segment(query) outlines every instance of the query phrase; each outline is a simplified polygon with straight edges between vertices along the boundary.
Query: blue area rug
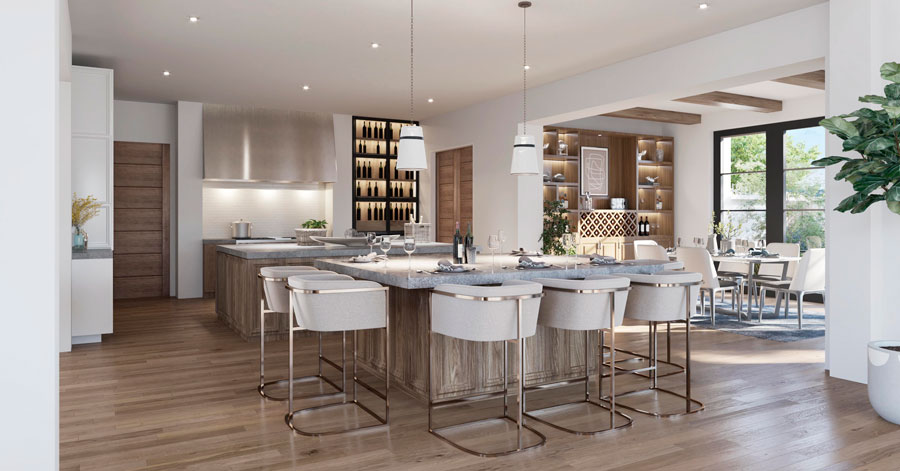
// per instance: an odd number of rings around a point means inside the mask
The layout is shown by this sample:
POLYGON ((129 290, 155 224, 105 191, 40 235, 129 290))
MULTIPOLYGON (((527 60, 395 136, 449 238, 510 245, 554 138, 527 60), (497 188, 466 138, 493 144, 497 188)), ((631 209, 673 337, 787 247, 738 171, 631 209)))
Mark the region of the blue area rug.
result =
MULTIPOLYGON (((796 305, 792 300, 790 314, 785 319, 783 306, 781 316, 775 317, 773 301, 767 300, 772 303, 767 305, 763 311, 763 318, 761 324, 758 320, 757 307, 752 308, 752 320, 738 321, 730 303, 717 303, 716 326, 711 325, 711 319, 708 312, 704 315, 695 314, 692 318, 692 324, 697 327, 714 329, 758 338, 783 342, 790 342, 821 337, 825 336, 825 319, 824 310, 821 305, 804 303, 803 329, 798 329, 796 305)), ((743 313, 746 314, 746 305, 743 313)))

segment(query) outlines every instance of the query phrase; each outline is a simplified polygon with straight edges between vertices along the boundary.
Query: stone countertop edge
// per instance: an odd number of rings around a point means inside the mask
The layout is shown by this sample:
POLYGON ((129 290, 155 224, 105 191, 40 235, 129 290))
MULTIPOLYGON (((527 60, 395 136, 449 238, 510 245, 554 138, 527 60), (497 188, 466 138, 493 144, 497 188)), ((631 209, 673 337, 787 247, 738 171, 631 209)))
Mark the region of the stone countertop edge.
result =
MULTIPOLYGON (((354 256, 369 253, 369 247, 350 247, 333 245, 319 246, 305 246, 289 245, 285 247, 273 247, 269 244, 243 244, 239 245, 219 245, 216 251, 245 259, 309 258, 354 256)), ((416 254, 433 254, 450 253, 452 244, 440 243, 428 243, 428 245, 419 245, 416 250, 416 254)), ((395 244, 387 254, 391 255, 406 255, 402 246, 395 244)), ((376 250, 378 254, 382 252, 376 250)))
POLYGON ((666 269, 669 264, 649 261, 641 261, 611 265, 594 266, 565 269, 517 270, 499 269, 495 272, 480 270, 473 272, 454 274, 430 274, 414 273, 408 278, 405 270, 400 270, 387 272, 352 266, 340 259, 321 259, 314 262, 317 268, 330 270, 359 279, 374 281, 381 284, 406 289, 429 289, 442 284, 485 285, 501 283, 508 280, 529 280, 539 278, 555 278, 566 279, 583 278, 590 275, 603 274, 615 275, 619 273, 640 274, 652 274, 666 269))
POLYGON ((72 260, 97 259, 113 259, 113 251, 110 249, 88 249, 86 250, 72 250, 72 260))

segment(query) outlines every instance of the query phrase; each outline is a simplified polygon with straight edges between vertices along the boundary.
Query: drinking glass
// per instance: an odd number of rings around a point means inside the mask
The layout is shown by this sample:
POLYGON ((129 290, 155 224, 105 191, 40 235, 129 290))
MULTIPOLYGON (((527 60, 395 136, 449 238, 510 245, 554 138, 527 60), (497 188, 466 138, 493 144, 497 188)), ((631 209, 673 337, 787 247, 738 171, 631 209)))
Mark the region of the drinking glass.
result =
POLYGON ((494 272, 495 262, 495 251, 501 247, 499 235, 490 235, 488 239, 488 247, 491 251, 492 255, 492 273, 494 272))
POLYGON ((507 237, 504 230, 499 230, 497 235, 498 235, 499 240, 500 244, 500 250, 502 253, 502 248, 503 244, 505 244, 507 240, 507 237))
POLYGON ((565 232, 562 237, 562 243, 564 247, 566 254, 566 261, 565 268, 567 271, 569 262, 570 254, 574 246, 574 236, 569 232, 565 232))
POLYGON ((381 237, 380 245, 379 249, 383 252, 384 258, 384 266, 387 270, 387 262, 388 258, 387 255, 391 247, 391 237, 386 235, 381 237))
POLYGON ((415 252, 416 248, 416 242, 415 237, 411 234, 404 236, 404 250, 408 255, 408 262, 409 260, 408 269, 408 279, 411 275, 411 255, 415 252))
POLYGON ((375 244, 376 246, 376 234, 373 232, 367 232, 366 235, 367 244, 370 248, 370 255, 374 250, 373 248, 375 244))

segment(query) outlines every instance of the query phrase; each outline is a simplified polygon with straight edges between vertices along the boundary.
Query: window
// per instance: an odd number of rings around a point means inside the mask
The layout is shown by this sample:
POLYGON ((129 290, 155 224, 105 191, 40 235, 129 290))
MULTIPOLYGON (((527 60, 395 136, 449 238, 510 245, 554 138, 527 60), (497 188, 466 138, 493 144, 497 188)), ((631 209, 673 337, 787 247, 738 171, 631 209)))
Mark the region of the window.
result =
POLYGON ((825 141, 825 130, 817 125, 821 118, 715 132, 714 137, 714 176, 715 212, 717 217, 740 225, 739 238, 772 242, 782 241, 800 243, 802 251, 812 246, 824 247, 824 169, 811 167, 810 163, 823 156, 825 141))

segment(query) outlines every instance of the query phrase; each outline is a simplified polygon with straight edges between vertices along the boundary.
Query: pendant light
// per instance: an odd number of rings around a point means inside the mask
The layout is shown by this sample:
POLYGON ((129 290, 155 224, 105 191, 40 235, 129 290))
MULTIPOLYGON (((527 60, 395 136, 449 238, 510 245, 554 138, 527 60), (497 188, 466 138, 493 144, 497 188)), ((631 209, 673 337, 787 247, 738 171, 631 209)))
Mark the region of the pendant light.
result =
POLYGON ((413 120, 414 100, 414 74, 413 55, 414 49, 413 20, 413 0, 410 0, 410 125, 402 127, 400 131, 398 157, 396 167, 399 170, 405 170, 418 171, 427 169, 427 163, 425 151, 423 131, 422 127, 415 125, 413 120))
POLYGON ((513 152, 510 171, 511 175, 539 175, 540 171, 538 167, 537 157, 534 137, 526 133, 527 120, 527 44, 526 11, 533 3, 529 1, 522 1, 517 4, 523 10, 523 134, 516 136, 514 141, 513 152))

